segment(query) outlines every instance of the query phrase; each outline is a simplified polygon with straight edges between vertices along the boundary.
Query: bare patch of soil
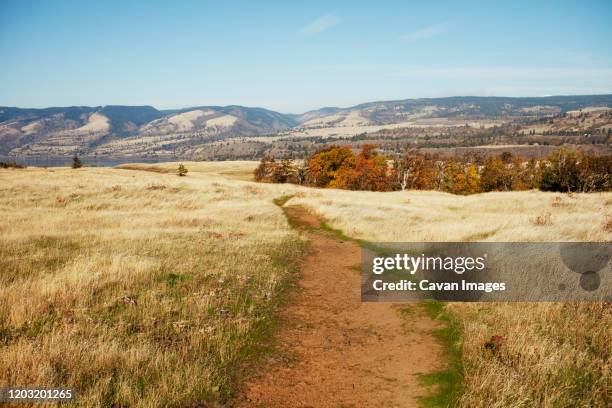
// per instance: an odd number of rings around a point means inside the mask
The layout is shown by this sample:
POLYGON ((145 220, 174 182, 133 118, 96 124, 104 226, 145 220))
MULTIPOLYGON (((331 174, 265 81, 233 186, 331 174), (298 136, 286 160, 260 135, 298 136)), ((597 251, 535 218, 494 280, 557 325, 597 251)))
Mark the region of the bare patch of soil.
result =
POLYGON ((295 299, 282 313, 282 327, 277 335, 280 350, 261 366, 258 376, 248 381, 236 403, 237 407, 413 407, 418 405, 418 397, 428 393, 418 381, 418 374, 431 372, 442 367, 442 348, 431 333, 440 326, 428 317, 417 304, 365 303, 360 302, 359 271, 360 249, 357 243, 345 240, 319 229, 320 220, 300 207, 284 207, 292 225, 302 226, 303 232, 311 243, 311 249, 301 266, 300 290, 295 299))

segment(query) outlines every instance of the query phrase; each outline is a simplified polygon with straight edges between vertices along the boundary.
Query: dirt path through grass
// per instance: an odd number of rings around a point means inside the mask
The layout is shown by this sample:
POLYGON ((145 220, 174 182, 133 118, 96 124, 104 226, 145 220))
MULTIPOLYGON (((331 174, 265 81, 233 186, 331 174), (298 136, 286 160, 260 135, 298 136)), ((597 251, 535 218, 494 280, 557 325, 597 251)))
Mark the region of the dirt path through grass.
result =
POLYGON ((318 219, 301 207, 289 206, 284 209, 292 225, 302 230, 310 244, 310 251, 301 266, 301 278, 295 298, 281 314, 281 330, 277 336, 280 353, 275 353, 259 366, 259 375, 247 382, 237 403, 238 407, 411 407, 418 406, 418 397, 426 395, 428 391, 419 383, 418 374, 430 372, 442 368, 442 348, 432 332, 441 326, 416 305, 381 303, 361 303, 359 281, 360 248, 356 242, 345 240, 335 234, 323 230, 318 219))

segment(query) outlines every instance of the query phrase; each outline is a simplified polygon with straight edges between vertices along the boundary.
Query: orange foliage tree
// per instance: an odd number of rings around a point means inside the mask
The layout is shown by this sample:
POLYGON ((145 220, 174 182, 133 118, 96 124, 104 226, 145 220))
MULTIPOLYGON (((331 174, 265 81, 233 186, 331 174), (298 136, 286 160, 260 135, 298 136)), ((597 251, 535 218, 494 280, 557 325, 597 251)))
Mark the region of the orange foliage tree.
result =
POLYGON ((481 191, 480 176, 477 167, 472 164, 468 164, 457 162, 453 160, 449 160, 445 166, 443 186, 443 190, 451 193, 464 195, 477 193, 481 191))
POLYGON ((444 191, 456 194, 472 194, 481 192, 538 189, 549 191, 610 191, 612 187, 612 156, 597 156, 582 152, 563 149, 556 150, 545 160, 524 160, 507 152, 484 159, 478 154, 449 157, 424 154, 414 151, 409 152, 401 159, 391 160, 379 152, 376 145, 364 144, 356 156, 349 146, 331 146, 316 152, 307 159, 305 165, 298 165, 287 159, 276 161, 271 157, 264 157, 254 174, 256 180, 278 183, 295 183, 327 188, 338 188, 354 190, 386 191, 411 189, 444 191))
POLYGON ((332 146, 319 151, 315 153, 307 159, 307 167, 308 171, 307 180, 309 184, 320 187, 337 187, 337 180, 340 174, 354 167, 355 163, 355 156, 349 147, 332 146))
POLYGON ((389 167, 387 158, 376 151, 377 146, 370 144, 364 144, 359 153, 355 158, 353 167, 342 167, 337 175, 337 179, 329 185, 333 187, 354 190, 385 191, 392 191, 392 186, 389 167))
POLYGON ((427 154, 423 154, 416 152, 408 152, 402 160, 397 160, 394 164, 394 172, 395 178, 394 185, 395 189, 417 189, 421 190, 434 189, 437 172, 436 165, 438 158, 427 154))

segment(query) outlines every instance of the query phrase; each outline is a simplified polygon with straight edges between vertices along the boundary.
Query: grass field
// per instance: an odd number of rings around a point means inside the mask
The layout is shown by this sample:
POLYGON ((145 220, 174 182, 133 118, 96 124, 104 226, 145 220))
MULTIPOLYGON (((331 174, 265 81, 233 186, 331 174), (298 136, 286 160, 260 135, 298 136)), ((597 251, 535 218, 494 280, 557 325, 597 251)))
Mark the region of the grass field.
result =
POLYGON ((275 191, 255 185, 229 183, 216 176, 193 173, 183 179, 171 174, 103 169, 30 169, 0 172, 0 375, 0 385, 67 385, 79 390, 77 401, 84 406, 195 406, 202 403, 221 404, 231 396, 235 376, 246 356, 255 355, 272 322, 271 313, 281 299, 283 288, 291 282, 303 244, 288 226, 282 213, 271 201, 284 192, 282 187, 275 191))
MULTIPOLYGON (((577 406, 606 407, 612 403, 612 309, 610 304, 566 303, 449 303, 446 309, 457 322, 463 340, 458 348, 462 355, 464 386, 458 405, 464 407, 573 407, 577 406), (494 355, 483 346, 494 335, 503 336, 501 352, 494 355)), ((612 237, 610 218, 612 211, 612 193, 574 195, 547 193, 537 191, 497 193, 461 196, 426 191, 382 193, 310 190, 299 194, 290 202, 304 205, 323 216, 332 227, 340 229, 349 236, 370 241, 393 242, 447 241, 537 242, 580 241, 610 241, 612 237)))
MULTIPOLYGON (((402 192, 380 193, 311 189, 290 185, 258 184, 248 181, 256 162, 230 163, 187 163, 188 177, 175 176, 176 163, 155 165, 153 171, 139 171, 150 166, 136 165, 122 169, 97 168, 0 170, 0 384, 68 384, 80 390, 78 401, 84 406, 104 405, 155 406, 221 405, 231 399, 240 370, 261 351, 286 287, 291 284, 304 245, 272 200, 292 193, 291 204, 301 204, 325 218, 327 223, 350 237, 374 241, 611 241, 612 194, 569 195, 537 192, 489 193, 465 197, 433 192, 402 192)), ((464 386, 459 406, 520 407, 609 406, 611 397, 612 311, 609 304, 454 304, 445 307, 460 327, 464 386), (502 352, 493 355, 483 345, 492 335, 503 336, 502 352)))

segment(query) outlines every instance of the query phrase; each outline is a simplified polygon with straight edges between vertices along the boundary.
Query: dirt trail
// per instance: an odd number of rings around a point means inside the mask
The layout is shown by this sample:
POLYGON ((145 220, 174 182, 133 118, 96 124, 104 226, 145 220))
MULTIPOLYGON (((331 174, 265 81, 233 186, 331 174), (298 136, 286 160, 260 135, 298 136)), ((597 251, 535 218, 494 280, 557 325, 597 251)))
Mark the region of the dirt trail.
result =
POLYGON ((237 407, 416 407, 417 399, 427 392, 418 382, 417 374, 429 372, 441 368, 441 347, 431 333, 439 325, 425 315, 421 308, 414 304, 360 303, 359 271, 360 249, 357 243, 343 240, 318 228, 319 220, 301 207, 290 206, 283 208, 292 223, 311 228, 301 228, 312 246, 301 266, 300 290, 293 302, 281 313, 282 328, 278 334, 280 355, 271 356, 261 367, 259 376, 248 381, 238 402, 237 407))

